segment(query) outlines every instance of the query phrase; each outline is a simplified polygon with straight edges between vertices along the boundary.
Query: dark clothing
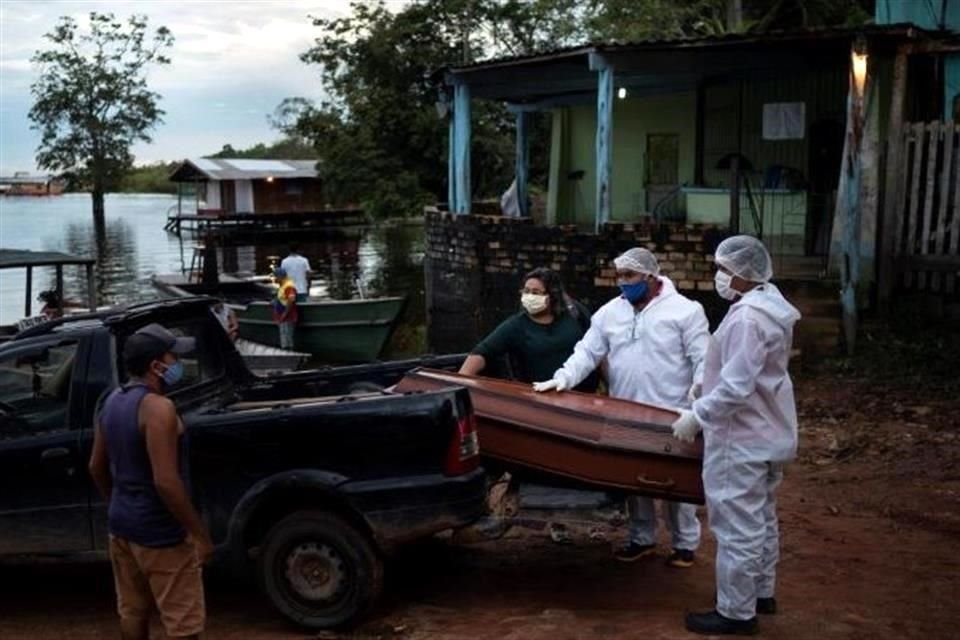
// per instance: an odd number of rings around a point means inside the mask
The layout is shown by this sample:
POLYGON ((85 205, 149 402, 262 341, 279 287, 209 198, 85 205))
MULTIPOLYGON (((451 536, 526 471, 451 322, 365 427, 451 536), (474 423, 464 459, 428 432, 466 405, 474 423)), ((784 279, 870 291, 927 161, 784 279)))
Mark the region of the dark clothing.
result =
MULTIPOLYGON (((108 512, 108 529, 111 534, 142 546, 156 548, 177 545, 185 540, 187 533, 170 512, 156 490, 145 438, 139 427, 138 411, 143 398, 152 391, 143 384, 132 384, 113 390, 104 402, 99 417, 100 427, 103 431, 110 463, 110 469, 113 485, 108 512)), ((184 454, 185 438, 181 435, 179 442, 180 472, 187 486, 184 454)))
MULTIPOLYGON (((472 353, 483 356, 489 365, 508 357, 514 378, 523 382, 533 382, 551 379, 555 371, 560 368, 573 352, 575 346, 585 332, 584 326, 568 313, 557 317, 548 325, 540 324, 531 319, 527 313, 519 312, 504 321, 473 349, 472 353)), ((594 392, 597 386, 597 374, 592 374, 575 389, 579 391, 594 392)))

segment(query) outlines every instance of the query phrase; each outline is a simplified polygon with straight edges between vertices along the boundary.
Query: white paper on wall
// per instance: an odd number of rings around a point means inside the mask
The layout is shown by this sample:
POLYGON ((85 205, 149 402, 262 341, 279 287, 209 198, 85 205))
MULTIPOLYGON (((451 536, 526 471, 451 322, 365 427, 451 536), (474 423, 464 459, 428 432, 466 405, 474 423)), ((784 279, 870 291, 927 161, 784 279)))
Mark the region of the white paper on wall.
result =
POLYGON ((763 109, 762 136, 764 140, 776 140, 803 139, 805 135, 805 102, 784 102, 782 103, 765 103, 763 109))

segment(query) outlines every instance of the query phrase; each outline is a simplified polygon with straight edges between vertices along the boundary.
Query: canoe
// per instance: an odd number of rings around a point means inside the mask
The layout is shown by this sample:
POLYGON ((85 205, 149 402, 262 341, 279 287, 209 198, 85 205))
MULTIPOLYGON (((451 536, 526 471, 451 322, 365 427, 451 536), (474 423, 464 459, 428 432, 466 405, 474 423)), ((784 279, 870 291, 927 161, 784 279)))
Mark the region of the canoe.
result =
POLYGON ((426 391, 461 385, 469 390, 475 413, 482 457, 514 468, 527 469, 603 490, 614 490, 703 505, 702 466, 703 443, 700 437, 692 445, 673 439, 671 425, 679 413, 665 408, 579 392, 534 392, 529 384, 462 375, 432 369, 416 369, 406 375, 394 389, 399 392, 426 391))
POLYGON ((239 338, 233 343, 237 350, 244 359, 248 367, 254 372, 260 374, 266 374, 296 370, 310 358, 310 354, 283 349, 239 338))
MULTIPOLYGON (((311 299, 298 303, 299 319, 295 333, 295 351, 308 353, 328 364, 370 362, 378 358, 389 340, 406 303, 406 297, 383 297, 355 300, 327 300, 311 299)), ((241 338, 279 348, 279 331, 273 319, 272 304, 274 290, 262 282, 220 274, 218 286, 212 287, 192 282, 179 275, 154 275, 151 280, 155 287, 167 294, 178 297, 197 295, 210 295, 224 299, 236 313, 241 338)))

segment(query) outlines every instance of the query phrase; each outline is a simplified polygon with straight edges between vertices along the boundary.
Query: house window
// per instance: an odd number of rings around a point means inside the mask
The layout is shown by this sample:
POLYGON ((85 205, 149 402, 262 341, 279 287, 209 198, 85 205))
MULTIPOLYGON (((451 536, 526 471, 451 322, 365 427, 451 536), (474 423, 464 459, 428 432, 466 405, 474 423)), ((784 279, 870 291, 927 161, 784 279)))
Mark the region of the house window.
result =
POLYGON ((284 194, 290 196, 298 196, 302 195, 304 190, 301 182, 296 180, 290 180, 285 182, 285 189, 284 194))

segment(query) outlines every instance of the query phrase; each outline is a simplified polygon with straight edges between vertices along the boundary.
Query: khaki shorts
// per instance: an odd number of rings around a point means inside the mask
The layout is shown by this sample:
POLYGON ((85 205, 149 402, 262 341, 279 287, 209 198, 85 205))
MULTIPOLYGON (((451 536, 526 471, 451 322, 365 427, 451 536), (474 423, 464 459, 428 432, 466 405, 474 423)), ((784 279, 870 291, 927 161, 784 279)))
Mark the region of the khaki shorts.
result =
POLYGON ((188 541, 171 547, 153 548, 138 545, 121 538, 110 536, 110 555, 114 573, 118 612, 121 619, 148 619, 154 607, 159 613, 167 637, 181 637, 202 633, 205 625, 205 601, 202 580, 202 570, 194 546, 188 541))

